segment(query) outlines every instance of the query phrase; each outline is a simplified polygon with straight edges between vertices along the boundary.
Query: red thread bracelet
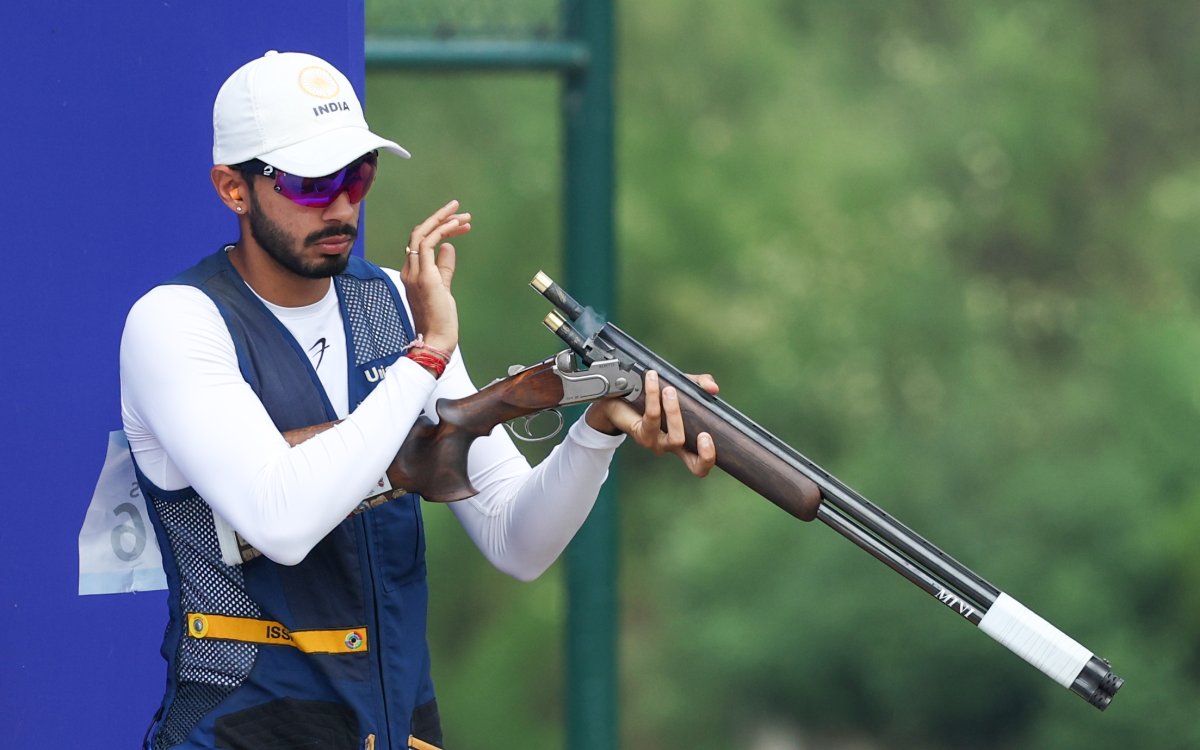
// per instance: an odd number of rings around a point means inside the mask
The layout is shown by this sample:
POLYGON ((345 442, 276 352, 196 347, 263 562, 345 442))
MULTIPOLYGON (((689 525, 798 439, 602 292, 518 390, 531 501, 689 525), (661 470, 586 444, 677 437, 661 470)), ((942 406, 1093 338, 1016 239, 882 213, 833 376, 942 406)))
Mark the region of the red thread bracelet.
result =
POLYGON ((452 353, 432 346, 425 341, 422 334, 418 333, 416 339, 402 348, 405 350, 412 350, 423 349, 440 357, 448 363, 452 357, 452 353))
POLYGON ((405 356, 409 358, 418 364, 432 371, 435 378, 441 377, 447 365, 447 361, 434 353, 418 350, 408 352, 405 356))

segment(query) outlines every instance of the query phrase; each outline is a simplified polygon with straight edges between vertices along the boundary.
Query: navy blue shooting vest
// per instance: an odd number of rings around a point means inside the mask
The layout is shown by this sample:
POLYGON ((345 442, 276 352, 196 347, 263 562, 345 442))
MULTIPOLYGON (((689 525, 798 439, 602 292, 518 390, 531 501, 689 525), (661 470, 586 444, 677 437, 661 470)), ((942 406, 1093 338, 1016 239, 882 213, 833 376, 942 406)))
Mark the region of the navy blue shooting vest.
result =
MULTIPOLYGON (((222 563, 211 510, 192 488, 166 492, 137 473, 162 553, 167 577, 170 619, 161 651, 169 664, 167 689, 160 712, 147 738, 147 748, 319 747, 331 750, 364 748, 373 739, 375 748, 407 748, 409 734, 439 745, 442 741, 425 637, 427 606, 423 531, 419 498, 410 494, 344 520, 296 566, 279 565, 263 556, 233 567, 222 563)), ((305 351, 247 287, 222 249, 169 282, 197 287, 215 302, 233 338, 241 371, 281 432, 335 420, 336 416, 305 351)), ((413 336, 402 302, 391 280, 376 266, 353 256, 346 271, 334 278, 347 341, 350 408, 366 397, 413 336)))

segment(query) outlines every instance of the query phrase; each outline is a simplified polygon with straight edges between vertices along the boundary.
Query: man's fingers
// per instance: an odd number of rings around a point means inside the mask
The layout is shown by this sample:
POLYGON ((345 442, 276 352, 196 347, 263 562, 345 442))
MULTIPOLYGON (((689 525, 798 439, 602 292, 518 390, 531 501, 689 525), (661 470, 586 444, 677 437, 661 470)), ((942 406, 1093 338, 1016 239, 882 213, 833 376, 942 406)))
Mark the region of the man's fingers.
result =
POLYGON ((411 233, 401 274, 415 325, 427 340, 444 349, 451 350, 457 344, 457 311, 451 292, 451 282, 456 269, 457 258, 456 249, 445 240, 465 234, 471 230, 471 213, 458 212, 459 202, 455 200, 447 203, 414 228, 411 233))
POLYGON ((644 416, 646 421, 658 429, 661 423, 661 394, 658 374, 653 370, 647 370, 643 379, 644 416))
POLYGON ((702 432, 696 438, 697 453, 693 454, 685 452, 681 455, 690 472, 699 477, 707 476, 715 464, 716 458, 715 445, 710 435, 702 432))
POLYGON ((447 235, 445 234, 458 226, 457 220, 452 219, 439 225, 424 237, 420 243, 420 251, 423 253, 432 253, 437 244, 447 235))
POLYGON ((719 391, 719 387, 712 375, 706 373, 702 374, 688 374, 689 378, 711 395, 716 395, 719 391))
POLYGON ((444 285, 449 289, 456 266, 456 249, 451 243, 443 243, 438 253, 436 261, 436 266, 442 278, 444 285))
POLYGON ((472 216, 468 213, 460 213, 447 218, 430 229, 421 240, 422 245, 429 244, 431 240, 435 242, 464 234, 471 229, 470 220, 472 216), (436 236, 437 240, 433 240, 436 236))
POLYGON ((449 230, 444 233, 444 238, 448 238, 462 235, 470 231, 471 227, 471 213, 465 212, 452 215, 444 224, 454 223, 453 229, 449 230))
MULTIPOLYGON (((662 409, 665 420, 665 432, 660 431, 656 437, 661 451, 674 453, 682 460, 690 472, 699 477, 707 476, 715 464, 716 456, 715 445, 710 434, 703 431, 696 436, 694 453, 685 447, 686 431, 682 409, 677 389, 670 386, 663 386, 661 392, 662 409)), ((709 376, 699 376, 691 378, 710 392, 715 392, 716 382, 709 376)))
POLYGON ((664 450, 661 444, 661 394, 658 374, 652 370, 647 370, 643 380, 643 413, 637 424, 635 439, 644 446, 659 454, 664 450))
POLYGON ((435 229, 438 225, 443 223, 454 214, 459 205, 459 201, 455 200, 451 200, 446 204, 435 212, 413 230, 413 235, 426 235, 435 229))
MULTIPOLYGON (((607 419, 614 428, 631 436, 640 445, 658 454, 671 453, 677 455, 691 473, 699 477, 707 476, 716 463, 715 443, 708 432, 697 434, 694 452, 685 447, 686 429, 678 391, 672 386, 664 386, 657 372, 648 369, 643 378, 643 408, 640 414, 626 403, 618 400, 606 405, 607 419)), ((710 375, 689 376, 709 393, 716 393, 716 382, 710 375)))
POLYGON ((458 200, 452 200, 439 209, 411 231, 409 243, 406 248, 406 258, 405 269, 420 269, 420 252, 425 251, 432 251, 440 241, 464 234, 470 231, 471 214, 468 212, 454 213, 459 206, 458 200))
POLYGON ((666 428, 665 441, 667 449, 675 453, 682 450, 685 440, 685 430, 677 390, 669 386, 662 389, 662 398, 666 420, 666 428))

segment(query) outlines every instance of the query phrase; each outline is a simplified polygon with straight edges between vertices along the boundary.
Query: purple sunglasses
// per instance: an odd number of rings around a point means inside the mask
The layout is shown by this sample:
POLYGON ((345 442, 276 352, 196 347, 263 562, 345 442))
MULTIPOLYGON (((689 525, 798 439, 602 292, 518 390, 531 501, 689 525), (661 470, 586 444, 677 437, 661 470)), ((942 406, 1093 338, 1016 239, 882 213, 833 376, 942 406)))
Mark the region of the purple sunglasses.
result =
POLYGON ((333 173, 320 177, 302 177, 284 172, 257 159, 244 163, 249 173, 275 178, 274 191, 298 205, 308 207, 326 207, 333 203, 344 191, 353 205, 360 202, 372 185, 377 169, 377 151, 372 151, 333 173))

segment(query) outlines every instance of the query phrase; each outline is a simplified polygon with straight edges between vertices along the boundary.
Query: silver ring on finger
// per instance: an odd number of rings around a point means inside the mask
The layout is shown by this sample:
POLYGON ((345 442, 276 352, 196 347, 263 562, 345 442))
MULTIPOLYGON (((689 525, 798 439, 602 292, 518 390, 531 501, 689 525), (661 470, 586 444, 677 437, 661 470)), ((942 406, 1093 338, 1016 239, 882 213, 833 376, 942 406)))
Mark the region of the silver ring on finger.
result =
POLYGON ((418 255, 419 253, 418 251, 414 250, 409 247, 406 246, 405 251, 406 255, 418 255))

